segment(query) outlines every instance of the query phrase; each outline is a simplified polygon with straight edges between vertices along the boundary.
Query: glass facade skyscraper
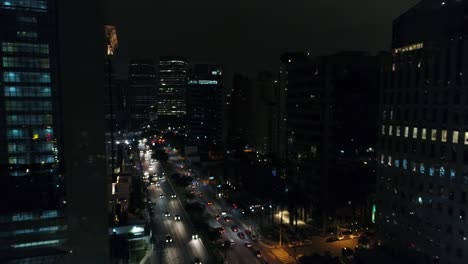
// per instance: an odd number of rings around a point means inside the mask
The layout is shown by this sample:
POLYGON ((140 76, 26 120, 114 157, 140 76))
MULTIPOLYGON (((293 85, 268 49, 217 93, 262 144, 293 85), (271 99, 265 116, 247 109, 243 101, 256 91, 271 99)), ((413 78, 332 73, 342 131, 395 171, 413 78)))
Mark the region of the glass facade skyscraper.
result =
POLYGON ((173 57, 160 57, 158 73, 157 110, 157 125, 159 129, 166 129, 170 127, 176 130, 182 130, 185 128, 186 114, 186 92, 188 79, 189 65, 185 58, 173 57))
POLYGON ((56 18, 55 1, 19 0, 1 0, 0 5, 0 57, 1 61, 0 76, 0 172, 0 263, 24 263, 14 259, 20 257, 25 261, 40 260, 46 263, 57 263, 63 252, 59 248, 65 241, 66 220, 64 216, 64 204, 65 184, 59 168, 61 151, 59 118, 57 62, 56 18))

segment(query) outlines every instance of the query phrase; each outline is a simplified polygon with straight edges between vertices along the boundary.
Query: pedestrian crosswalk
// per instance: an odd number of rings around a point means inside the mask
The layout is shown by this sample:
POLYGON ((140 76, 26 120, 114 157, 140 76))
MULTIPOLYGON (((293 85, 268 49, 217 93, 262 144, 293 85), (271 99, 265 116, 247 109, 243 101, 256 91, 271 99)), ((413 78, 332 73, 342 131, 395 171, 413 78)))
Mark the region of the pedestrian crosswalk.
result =
POLYGON ((281 261, 281 263, 289 264, 290 263, 295 263, 294 258, 290 256, 288 252, 285 249, 281 248, 275 248, 277 249, 272 249, 273 254, 281 261))

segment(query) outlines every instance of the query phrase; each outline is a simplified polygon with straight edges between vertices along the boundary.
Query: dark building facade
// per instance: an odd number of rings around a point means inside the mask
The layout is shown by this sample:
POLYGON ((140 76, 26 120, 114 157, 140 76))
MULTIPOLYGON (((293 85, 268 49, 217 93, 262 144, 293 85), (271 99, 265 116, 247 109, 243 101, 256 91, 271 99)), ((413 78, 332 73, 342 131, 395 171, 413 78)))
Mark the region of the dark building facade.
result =
POLYGON ((223 93, 222 76, 222 72, 219 65, 195 64, 191 69, 188 83, 186 96, 187 108, 187 125, 186 130, 189 144, 194 144, 200 146, 205 146, 220 143, 222 139, 222 99, 223 93))
POLYGON ((21 1, 14 0, 0 2, 0 42, 1 48, 0 55, 2 66, 0 70, 0 139, 0 230, 0 263, 7 263, 17 258, 27 261, 37 260, 62 261, 64 253, 63 248, 67 238, 65 232, 67 228, 64 203, 65 197, 65 181, 60 169, 62 153, 59 99, 60 93, 57 70, 58 44, 56 36, 56 14, 55 1, 21 1))
POLYGON ((379 116, 380 121, 378 143, 377 208, 376 222, 382 234, 388 235, 388 241, 407 246, 441 263, 468 263, 467 229, 466 225, 468 181, 468 153, 467 149, 468 139, 466 102, 468 98, 466 77, 468 73, 467 16, 467 1, 444 1, 426 0, 420 2, 393 21, 392 51, 382 65, 381 100, 379 116))
POLYGON ((237 145, 243 148, 245 144, 253 145, 253 135, 252 130, 253 126, 251 118, 247 118, 252 112, 252 98, 253 80, 246 76, 238 74, 233 76, 233 83, 231 92, 227 94, 227 113, 229 122, 228 125, 228 143, 233 147, 237 145))
POLYGON ((162 130, 170 128, 174 130, 182 131, 185 129, 186 119, 186 92, 188 81, 189 65, 185 58, 164 56, 160 58, 158 71, 157 92, 157 127, 162 130))
POLYGON ((368 182, 365 178, 374 179, 371 168, 365 168, 366 162, 371 162, 372 154, 375 148, 377 119, 376 115, 378 95, 378 62, 376 56, 370 56, 362 52, 344 52, 327 56, 312 58, 302 53, 290 53, 282 56, 282 65, 280 77, 281 88, 284 92, 284 106, 285 114, 287 159, 288 163, 287 175, 291 180, 289 191, 305 195, 298 202, 298 217, 308 221, 311 215, 313 220, 320 222, 324 215, 333 217, 337 209, 350 203, 365 202, 365 195, 373 191, 373 185, 368 185, 365 191, 359 190, 368 182))
POLYGON ((154 61, 149 59, 144 60, 131 60, 129 67, 129 87, 126 100, 126 106, 130 112, 130 120, 132 129, 141 129, 141 126, 149 124, 155 121, 156 117, 156 94, 157 90, 156 85, 157 81, 156 76, 156 67, 154 61))

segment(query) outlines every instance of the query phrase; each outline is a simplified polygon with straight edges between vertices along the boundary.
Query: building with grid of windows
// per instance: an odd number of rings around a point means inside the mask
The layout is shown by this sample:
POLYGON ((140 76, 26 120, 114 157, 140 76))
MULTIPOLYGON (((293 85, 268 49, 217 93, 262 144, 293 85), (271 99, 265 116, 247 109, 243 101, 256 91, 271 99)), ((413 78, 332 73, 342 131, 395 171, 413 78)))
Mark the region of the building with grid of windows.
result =
POLYGON ((393 239, 387 240, 421 252, 438 263, 468 263, 467 199, 468 185, 468 118, 466 106, 468 95, 466 88, 467 82, 465 77, 468 73, 467 12, 467 1, 451 0, 446 1, 424 0, 397 18, 393 24, 392 52, 388 56, 382 66, 380 121, 378 145, 378 156, 376 216, 375 221, 382 233, 393 239))
POLYGON ((0 263, 10 262, 15 263, 15 258, 23 258, 22 261, 44 260, 60 262, 64 253, 60 248, 66 241, 67 226, 63 203, 65 188, 64 180, 59 168, 60 151, 60 127, 58 113, 57 52, 57 43, 55 34, 54 1, 0 1, 0 57, 1 61, 0 74, 0 182, 0 263))
POLYGON ((222 78, 222 72, 219 65, 197 64, 191 68, 186 95, 187 99, 187 125, 186 129, 189 143, 204 146, 221 142, 222 136, 222 97, 223 93, 222 78))
POLYGON ((104 139, 104 80, 103 61, 105 48, 102 44, 102 11, 96 1, 75 3, 50 0, 0 0, 0 204, 0 263, 12 264, 25 263, 87 263, 91 260, 96 263, 108 263, 107 208, 104 139), (89 44, 75 50, 77 31, 89 44), (79 18, 82 14, 79 9, 82 5, 89 9, 86 21, 79 18), (88 192, 83 195, 84 188, 88 192))
POLYGON ((186 121, 186 92, 188 81, 189 65, 185 58, 164 56, 160 58, 158 71, 157 94, 157 120, 156 122, 159 129, 165 129, 169 128, 176 130, 184 130, 186 121))
POLYGON ((153 60, 149 59, 144 60, 131 60, 129 67, 129 87, 126 99, 126 106, 130 112, 130 121, 133 129, 139 129, 141 125, 145 125, 155 121, 156 117, 156 66, 153 60))

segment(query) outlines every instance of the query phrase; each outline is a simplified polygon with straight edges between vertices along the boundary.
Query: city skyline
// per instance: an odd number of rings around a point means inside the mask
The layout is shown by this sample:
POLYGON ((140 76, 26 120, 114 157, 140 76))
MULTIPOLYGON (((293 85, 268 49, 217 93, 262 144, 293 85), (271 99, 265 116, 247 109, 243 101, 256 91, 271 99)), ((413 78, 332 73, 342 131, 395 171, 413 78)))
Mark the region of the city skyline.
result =
POLYGON ((55 0, 0 0, 0 235, 0 263, 5 264, 45 263, 50 264, 175 264, 179 263, 206 264, 390 264, 466 264, 468 259, 466 216, 468 209, 468 31, 468 0, 412 0, 381 3, 369 0, 345 1, 244 1, 232 3, 216 2, 163 2, 145 1, 131 4, 118 0, 68 2, 55 0))
POLYGON ((277 71, 280 64, 279 56, 284 52, 293 51, 310 52, 312 56, 327 55, 343 50, 364 50, 373 53, 390 48, 392 20, 418 2, 417 0, 374 1, 366 0, 337 2, 331 1, 295 1, 286 3, 281 1, 243 1, 227 4, 216 1, 207 1, 199 2, 185 1, 171 2, 143 1, 138 4, 130 5, 125 1, 114 1, 106 0, 106 22, 113 24, 118 28, 121 44, 115 57, 117 73, 121 79, 127 76, 126 66, 130 59, 147 58, 156 58, 160 56, 183 56, 196 63, 224 63, 226 72, 250 74, 263 70, 277 71))

